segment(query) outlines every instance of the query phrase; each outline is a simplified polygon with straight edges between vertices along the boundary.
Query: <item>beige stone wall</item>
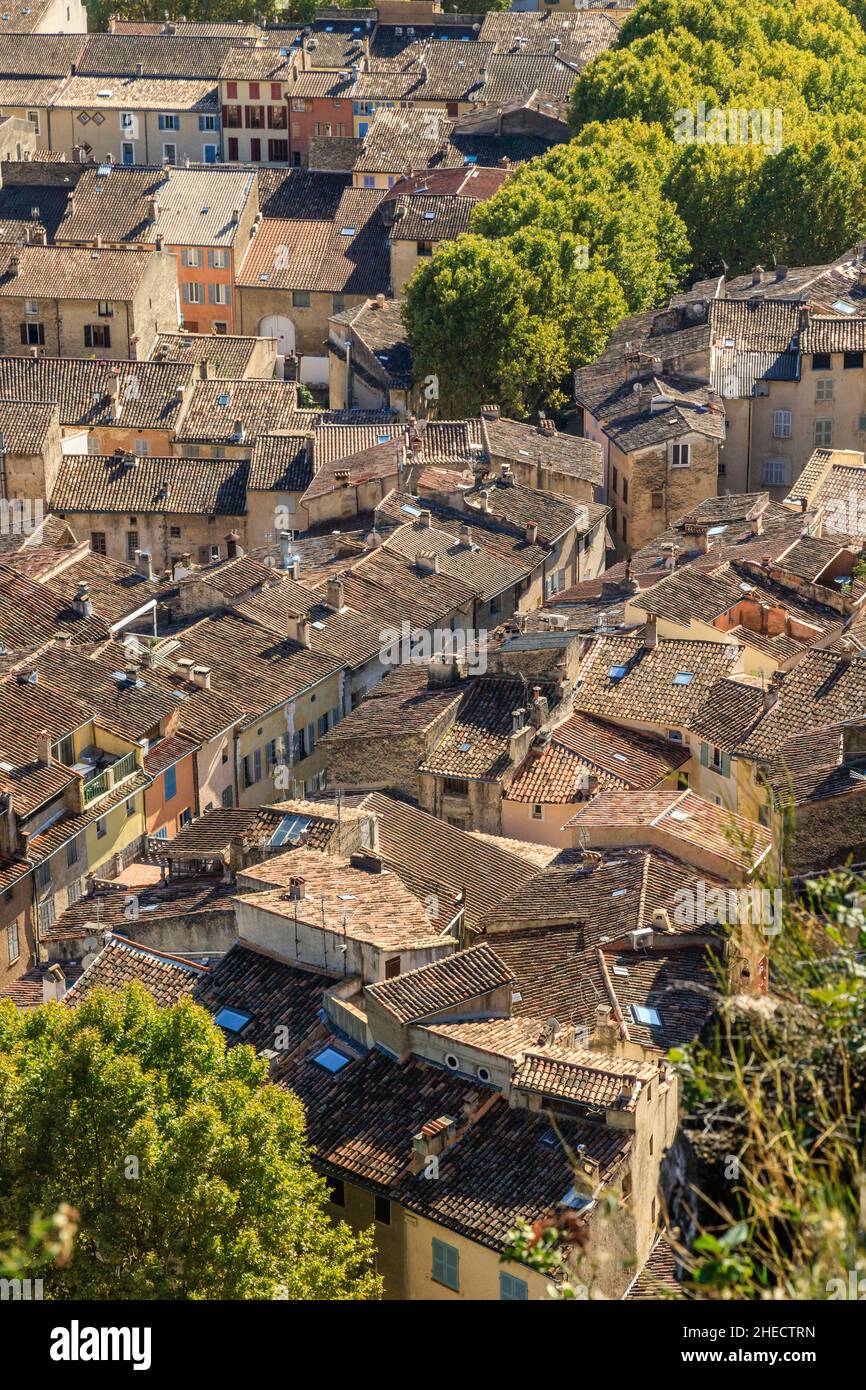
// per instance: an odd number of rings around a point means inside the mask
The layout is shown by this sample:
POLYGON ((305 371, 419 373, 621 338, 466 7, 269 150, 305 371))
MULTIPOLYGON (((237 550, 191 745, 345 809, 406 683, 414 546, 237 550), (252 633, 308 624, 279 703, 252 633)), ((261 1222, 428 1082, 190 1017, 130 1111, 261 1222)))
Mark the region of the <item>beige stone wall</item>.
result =
MULTIPOLYGON (((299 356, 311 356, 323 359, 328 358, 328 321, 335 310, 335 297, 332 293, 310 292, 310 306, 305 308, 293 305, 291 289, 255 288, 242 286, 235 289, 240 306, 236 319, 236 333, 251 335, 272 331, 268 326, 259 327, 269 316, 279 316, 289 321, 293 329, 295 342, 294 351, 299 356)), ((342 307, 346 309, 356 307, 366 301, 366 296, 348 295, 342 297, 342 307)))
POLYGON ((690 444, 690 463, 688 467, 672 468, 670 462, 670 444, 626 455, 610 444, 607 483, 607 501, 617 512, 609 518, 610 531, 617 543, 617 554, 622 557, 642 547, 707 498, 717 495, 719 447, 717 441, 695 434, 681 437, 677 442, 690 444), (624 480, 628 485, 628 501, 624 500, 624 480), (618 474, 615 488, 612 471, 615 466, 618 474), (628 528, 623 538, 623 520, 628 528), (660 505, 654 505, 653 494, 660 505))
POLYGON ((184 553, 188 553, 196 564, 203 558, 205 548, 218 547, 220 559, 227 555, 225 537, 229 531, 237 531, 246 550, 246 516, 231 517, 220 515, 210 519, 207 515, 136 513, 134 523, 128 513, 79 511, 63 513, 80 540, 91 541, 93 533, 104 533, 107 557, 127 563, 136 563, 130 555, 127 537, 136 532, 138 549, 150 551, 155 572, 163 571, 184 553), (171 536, 172 528, 180 530, 180 536, 171 536))
MULTIPOLYGON (((40 136, 37 124, 24 117, 9 114, 6 109, 0 123, 0 160, 14 160, 21 161, 40 148, 45 148, 44 144, 40 144, 40 136)), ((35 110, 40 125, 44 124, 44 112, 35 110)), ((0 170, 0 181, 2 181, 2 170, 0 170)))
POLYGON ((46 512, 51 492, 61 460, 61 433, 59 423, 56 419, 49 428, 43 452, 35 455, 6 454, 5 458, 6 480, 6 490, 9 497, 27 499, 33 504, 40 500, 46 512))

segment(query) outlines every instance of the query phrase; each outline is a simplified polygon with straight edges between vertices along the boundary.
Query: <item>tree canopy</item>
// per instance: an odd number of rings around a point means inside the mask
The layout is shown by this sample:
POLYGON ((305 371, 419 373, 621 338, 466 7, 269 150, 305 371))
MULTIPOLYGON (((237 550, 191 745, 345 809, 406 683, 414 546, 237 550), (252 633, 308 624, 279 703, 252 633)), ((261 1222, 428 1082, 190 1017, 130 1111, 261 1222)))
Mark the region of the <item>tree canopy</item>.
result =
POLYGON ((691 275, 740 274, 756 263, 814 264, 833 259, 862 237, 866 226, 866 41, 864 0, 757 0, 745 7, 723 5, 720 0, 642 0, 622 27, 617 43, 585 67, 575 83, 569 111, 575 139, 522 166, 489 202, 477 205, 466 242, 442 247, 409 284, 405 317, 419 375, 438 377, 440 409, 476 409, 485 398, 513 413, 529 415, 542 404, 557 406, 568 394, 568 373, 594 357, 608 339, 620 305, 631 314, 659 305, 691 275), (725 138, 683 126, 683 114, 715 110, 759 115, 729 126, 725 138), (569 262, 568 247, 586 247, 583 259, 569 262))
POLYGON ((90 1299, 365 1299, 379 1296, 370 1237, 331 1223, 326 1214, 327 1186, 311 1167, 302 1105, 292 1093, 267 1081, 267 1066, 248 1045, 227 1049, 223 1034, 205 1011, 188 1000, 162 1010, 141 986, 132 984, 116 995, 97 990, 74 1009, 53 1003, 25 1013, 0 1000, 0 1247, 26 1249, 32 1240, 34 1214, 74 1210, 78 1228, 72 1251, 61 1265, 40 1270, 48 1297, 90 1299))

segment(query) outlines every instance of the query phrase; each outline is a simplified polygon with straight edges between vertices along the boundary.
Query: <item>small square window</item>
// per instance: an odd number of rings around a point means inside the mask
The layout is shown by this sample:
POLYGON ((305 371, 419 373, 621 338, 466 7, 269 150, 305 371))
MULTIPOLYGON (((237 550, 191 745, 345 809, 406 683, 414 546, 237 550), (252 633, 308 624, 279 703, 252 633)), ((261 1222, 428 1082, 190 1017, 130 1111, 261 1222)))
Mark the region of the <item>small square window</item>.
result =
POLYGON ((239 1034, 251 1020, 251 1015, 228 1007, 222 1007, 215 1016, 215 1022, 226 1031, 239 1034))
POLYGON ((313 1059, 317 1064, 332 1074, 336 1074, 349 1064, 351 1059, 345 1054, 333 1047, 327 1046, 315 1055, 313 1059))
POLYGON ((389 1199, 381 1196, 374 1196, 374 1216, 376 1221, 384 1225, 391 1225, 391 1203, 389 1199))

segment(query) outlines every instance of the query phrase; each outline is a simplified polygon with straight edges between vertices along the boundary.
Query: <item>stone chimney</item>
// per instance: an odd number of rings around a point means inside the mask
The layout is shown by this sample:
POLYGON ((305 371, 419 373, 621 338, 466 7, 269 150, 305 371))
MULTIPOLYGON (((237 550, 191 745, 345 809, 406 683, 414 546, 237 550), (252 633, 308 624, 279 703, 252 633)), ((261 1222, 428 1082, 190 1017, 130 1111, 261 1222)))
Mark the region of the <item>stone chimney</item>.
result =
POLYGON ((471 527, 465 523, 461 523, 458 530, 458 538, 461 545, 467 547, 471 547, 473 543, 473 539, 471 527))
POLYGON ((334 578, 330 578, 327 583, 326 593, 328 605, 338 612, 342 611, 345 605, 344 590, 344 585, 342 580, 334 578))
POLYGON ((278 534, 280 549, 280 568, 285 571, 290 571, 292 558, 290 551, 291 538, 290 533, 286 530, 281 530, 278 534))
POLYGON ((619 1036, 619 1032, 613 1017, 612 1007, 608 1004, 598 1004, 595 1011, 595 1025, 591 1043, 591 1048, 611 1054, 615 1054, 619 1036))
POLYGON ((512 710, 512 734, 521 731, 525 726, 525 709, 522 707, 512 710))
POLYGON ((432 512, 428 509, 421 509, 417 518, 417 524, 422 527, 430 528, 432 524, 432 512))
POLYGON ((226 550, 227 558, 232 559, 241 558, 244 554, 244 549, 239 545, 240 539, 238 532, 232 531, 225 536, 226 550))
POLYGON ((440 558, 438 554, 434 552, 419 552, 416 557, 416 567, 426 572, 437 574, 440 572, 440 558))
POLYGON ((752 272, 752 284, 756 286, 762 284, 765 279, 765 271, 763 266, 759 265, 754 265, 752 272))
POLYGON ((190 671, 190 678, 193 683, 200 688, 205 689, 211 689, 211 668, 204 665, 194 665, 190 671))
POLYGON ((50 766, 52 762, 51 737, 50 732, 46 729, 41 729, 37 735, 37 756, 39 763, 46 766, 50 766))
POLYGON ((153 580, 154 575, 153 571, 151 551, 138 549, 135 551, 136 571, 148 580, 153 580))
POLYGON ((89 585, 85 582, 81 582, 77 587, 75 595, 72 602, 73 611, 80 617, 90 619, 93 615, 93 606, 89 591, 89 585))
POLYGON ((534 545, 537 543, 538 535, 538 522, 532 521, 527 524, 525 528, 525 538, 528 543, 534 545))
POLYGON ((61 968, 56 962, 49 966, 42 979, 42 991, 43 1003, 54 1001, 60 1001, 64 996, 67 990, 67 983, 66 978, 61 968))
POLYGON ((492 420, 500 419, 500 407, 495 404, 487 404, 481 406, 480 414, 483 419, 492 420))
POLYGON ((547 697, 543 695, 540 687, 536 686, 533 690, 530 705, 530 722, 535 729, 539 729, 542 725, 546 723, 549 716, 549 705, 547 697))
POLYGON ((460 677, 459 663, 456 656, 441 656, 432 658, 427 669, 427 683, 429 688, 440 688, 449 686, 457 682, 460 677))
POLYGON ((643 632, 643 644, 645 648, 652 649, 656 647, 658 639, 657 624, 656 615, 648 613, 643 632))

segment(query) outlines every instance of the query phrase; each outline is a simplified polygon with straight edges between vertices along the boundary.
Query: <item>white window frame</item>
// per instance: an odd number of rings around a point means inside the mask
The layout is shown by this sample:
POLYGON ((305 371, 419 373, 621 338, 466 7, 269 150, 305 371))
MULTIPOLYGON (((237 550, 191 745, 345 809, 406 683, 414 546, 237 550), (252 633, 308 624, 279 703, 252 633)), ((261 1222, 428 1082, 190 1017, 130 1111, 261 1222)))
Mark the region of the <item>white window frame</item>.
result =
POLYGON ((690 443, 684 443, 676 442, 671 444, 671 468, 687 468, 691 466, 691 447, 690 443))
POLYGON ((792 434, 792 423, 793 415, 791 410, 785 409, 774 410, 773 419, 773 437, 783 439, 791 438, 792 434))

